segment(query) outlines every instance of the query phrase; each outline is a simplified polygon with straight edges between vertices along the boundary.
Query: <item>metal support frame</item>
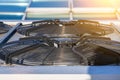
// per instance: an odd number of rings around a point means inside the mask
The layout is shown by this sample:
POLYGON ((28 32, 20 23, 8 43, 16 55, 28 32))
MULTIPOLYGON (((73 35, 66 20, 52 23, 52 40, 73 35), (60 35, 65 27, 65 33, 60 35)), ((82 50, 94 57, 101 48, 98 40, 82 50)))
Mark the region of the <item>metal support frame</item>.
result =
POLYGON ((25 19, 27 15, 27 10, 30 6, 32 2, 32 0, 30 0, 27 6, 23 16, 22 19, 22 20, 26 20, 25 19))
POLYGON ((19 23, 15 26, 5 34, 5 36, 1 39, 0 43, 0 47, 4 44, 16 33, 17 29, 21 24, 22 26, 22 23, 19 23))
POLYGON ((73 9, 73 0, 69 0, 68 4, 69 2, 69 7, 70 11, 69 12, 69 16, 70 20, 73 20, 73 11, 72 13, 73 9))

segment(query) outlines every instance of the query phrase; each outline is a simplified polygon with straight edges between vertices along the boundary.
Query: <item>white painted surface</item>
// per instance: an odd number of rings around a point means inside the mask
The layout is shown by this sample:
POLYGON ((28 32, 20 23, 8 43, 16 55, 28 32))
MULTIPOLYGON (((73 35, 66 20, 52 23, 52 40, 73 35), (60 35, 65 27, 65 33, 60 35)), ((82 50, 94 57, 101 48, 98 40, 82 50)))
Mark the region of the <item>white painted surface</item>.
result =
POLYGON ((61 74, 57 75, 25 75, 27 74, 22 75, 18 74, 19 75, 0 75, 0 79, 3 80, 9 80, 7 79, 12 80, 91 80, 91 79, 90 75, 86 74, 78 75, 59 75, 61 74))

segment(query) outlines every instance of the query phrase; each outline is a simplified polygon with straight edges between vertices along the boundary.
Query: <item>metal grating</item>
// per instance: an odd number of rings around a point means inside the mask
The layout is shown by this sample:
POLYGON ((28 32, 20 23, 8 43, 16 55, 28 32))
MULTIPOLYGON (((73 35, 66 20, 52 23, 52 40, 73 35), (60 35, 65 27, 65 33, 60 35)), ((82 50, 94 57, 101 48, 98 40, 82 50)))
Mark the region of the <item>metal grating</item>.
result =
POLYGON ((5 24, 2 22, 0 22, 0 34, 2 34, 8 32, 11 27, 9 25, 5 24))
POLYGON ((94 66, 101 65, 119 65, 120 61, 120 51, 119 46, 120 48, 120 43, 118 42, 112 41, 111 38, 105 37, 107 35, 112 34, 115 32, 111 25, 109 24, 102 24, 96 21, 83 20, 73 21, 61 21, 57 19, 53 20, 49 20, 39 21, 32 22, 31 24, 24 25, 22 25, 16 30, 21 34, 27 36, 23 38, 21 38, 17 41, 9 42, 5 44, 2 45, 0 49, 0 55, 1 59, 5 61, 6 64, 10 64, 29 65, 66 65, 70 66, 77 65, 96 65, 94 66))

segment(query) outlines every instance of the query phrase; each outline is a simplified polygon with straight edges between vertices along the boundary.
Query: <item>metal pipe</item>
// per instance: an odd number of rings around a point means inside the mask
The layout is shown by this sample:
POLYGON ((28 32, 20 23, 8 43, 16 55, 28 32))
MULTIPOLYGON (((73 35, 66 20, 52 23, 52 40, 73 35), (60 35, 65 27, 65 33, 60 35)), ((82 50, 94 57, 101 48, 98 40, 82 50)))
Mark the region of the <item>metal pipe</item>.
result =
POLYGON ((0 41, 0 47, 4 44, 9 40, 10 40, 11 37, 16 33, 17 29, 21 24, 22 26, 22 23, 19 23, 15 26, 5 34, 5 35, 0 41))

